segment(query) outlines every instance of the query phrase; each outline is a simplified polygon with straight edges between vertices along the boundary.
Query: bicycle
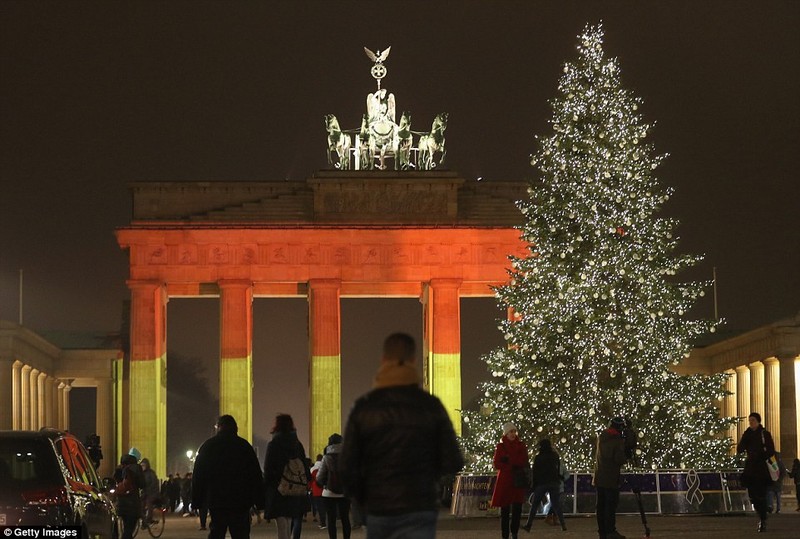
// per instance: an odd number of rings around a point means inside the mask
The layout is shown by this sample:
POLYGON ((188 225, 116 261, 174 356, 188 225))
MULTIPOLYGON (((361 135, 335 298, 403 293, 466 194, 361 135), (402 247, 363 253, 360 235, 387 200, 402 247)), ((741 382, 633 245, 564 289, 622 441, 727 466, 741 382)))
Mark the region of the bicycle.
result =
MULTIPOLYGON (((149 523, 145 524, 145 519, 137 519, 136 527, 134 528, 133 537, 136 537, 141 527, 145 528, 153 539, 158 539, 163 533, 165 524, 166 506, 160 501, 156 501, 153 506, 152 513, 149 523)), ((146 515, 146 509, 142 512, 146 515)))

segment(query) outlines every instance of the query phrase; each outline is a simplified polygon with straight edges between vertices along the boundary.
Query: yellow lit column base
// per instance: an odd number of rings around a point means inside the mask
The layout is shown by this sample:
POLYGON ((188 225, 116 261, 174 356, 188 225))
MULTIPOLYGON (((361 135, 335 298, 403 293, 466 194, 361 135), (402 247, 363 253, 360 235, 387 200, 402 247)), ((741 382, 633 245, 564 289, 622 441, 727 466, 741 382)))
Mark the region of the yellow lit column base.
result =
POLYGON ((310 408, 311 416, 311 441, 310 456, 321 454, 327 443, 328 437, 334 433, 342 433, 341 416, 341 390, 340 386, 341 376, 341 359, 339 355, 333 356, 312 356, 310 368, 311 398, 310 408))
POLYGON ((461 381, 460 354, 438 354, 430 351, 428 365, 428 382, 430 392, 441 400, 450 417, 457 435, 461 436, 461 381))
POLYGON ((223 358, 220 367, 220 415, 230 414, 234 417, 238 426, 239 435, 252 443, 252 389, 253 385, 252 372, 252 356, 240 358, 223 358))
MULTIPOLYGON (((138 360, 130 362, 130 407, 129 440, 130 446, 138 449, 142 455, 150 460, 151 466, 159 477, 166 477, 166 387, 165 356, 151 360, 138 360)), ((122 448, 122 453, 126 453, 129 448, 122 448)))

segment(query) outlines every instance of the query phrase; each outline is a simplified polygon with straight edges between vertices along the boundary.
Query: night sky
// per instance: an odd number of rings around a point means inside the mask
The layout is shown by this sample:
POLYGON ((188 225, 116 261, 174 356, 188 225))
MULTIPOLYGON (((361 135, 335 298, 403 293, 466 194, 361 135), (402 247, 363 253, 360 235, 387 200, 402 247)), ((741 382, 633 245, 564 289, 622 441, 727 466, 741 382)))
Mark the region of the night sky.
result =
MULTIPOLYGON (((719 314, 729 321, 724 331, 738 333, 800 312, 800 180, 797 167, 800 125, 800 3, 793 1, 586 1, 580 2, 143 2, 2 2, 0 12, 0 318, 17 321, 19 270, 24 269, 24 325, 32 329, 118 330, 126 290, 127 254, 117 246, 113 230, 130 222, 129 183, 139 181, 302 181, 326 165, 323 115, 334 112, 346 129, 358 127, 367 95, 375 86, 363 48, 392 48, 383 85, 396 95, 398 111, 411 110, 414 130, 427 130, 436 112, 449 111, 447 166, 469 181, 522 180, 536 175, 528 162, 536 134, 549 135, 549 108, 564 61, 575 59, 576 36, 587 22, 604 21, 606 54, 620 59, 623 83, 644 100, 643 117, 656 123, 652 138, 658 152, 671 154, 658 176, 677 191, 663 211, 680 219, 681 251, 706 254, 706 260, 684 278, 709 279, 717 267, 719 314)), ((257 428, 261 436, 276 411, 294 412, 305 429, 306 305, 303 300, 255 301, 257 428), (280 371, 296 386, 298 403, 285 411, 270 384, 280 371)), ((419 303, 347 300, 343 304, 343 350, 345 379, 344 408, 368 385, 382 336, 396 328, 419 333, 421 318, 419 303)), ((170 301, 169 348, 203 360, 214 388, 217 333, 193 331, 200 324, 214 325, 218 306, 209 300, 170 301)), ((502 341, 492 322, 497 314, 491 299, 464 302, 465 397, 483 373, 475 358, 502 341)), ((696 316, 713 317, 711 294, 697 308, 696 316)))

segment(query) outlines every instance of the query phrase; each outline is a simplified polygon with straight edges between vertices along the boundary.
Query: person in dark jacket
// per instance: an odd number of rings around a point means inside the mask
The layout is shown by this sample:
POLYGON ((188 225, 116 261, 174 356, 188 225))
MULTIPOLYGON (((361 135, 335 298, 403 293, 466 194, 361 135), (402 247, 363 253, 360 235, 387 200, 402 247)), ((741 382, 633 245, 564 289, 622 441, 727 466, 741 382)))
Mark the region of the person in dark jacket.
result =
POLYGON ((153 512, 154 508, 159 501, 160 496, 159 487, 159 480, 154 470, 150 466, 149 459, 143 458, 140 464, 142 471, 145 485, 142 493, 145 513, 143 517, 145 527, 149 526, 153 519, 153 512))
POLYGON ((526 524, 522 527, 529 532, 539 504, 544 500, 545 494, 549 495, 552 508, 559 521, 563 531, 567 531, 560 501, 560 492, 563 481, 561 471, 561 464, 559 455, 553 449, 550 440, 545 438, 539 441, 539 451, 534 460, 532 471, 532 483, 533 491, 530 512, 526 524))
POLYGON ((298 440, 292 417, 287 414, 277 414, 272 431, 273 437, 267 446, 264 470, 264 479, 266 498, 265 519, 275 519, 277 527, 279 539, 290 539, 290 531, 294 539, 299 538, 301 531, 303 515, 310 509, 310 503, 307 491, 302 496, 284 496, 277 490, 286 466, 290 459, 298 458, 304 463, 306 478, 310 477, 310 472, 307 465, 307 457, 302 443, 298 440))
POLYGON ((195 512, 195 507, 192 503, 192 472, 187 472, 180 485, 180 494, 182 505, 182 516, 187 517, 195 512))
POLYGON ((246 440, 238 436, 238 427, 234 418, 228 414, 219 417, 216 425, 217 433, 203 443, 199 449, 195 460, 192 481, 192 506, 197 507, 207 507, 211 517, 208 539, 223 539, 229 530, 232 539, 248 539, 250 535, 250 510, 252 506, 263 507, 263 487, 261 471, 257 456, 251 444, 246 440))
POLYGON ((350 513, 350 501, 344 494, 340 480, 341 476, 339 469, 339 459, 342 443, 342 436, 335 432, 329 438, 324 457, 316 479, 317 484, 324 487, 322 494, 323 503, 326 513, 326 520, 329 539, 337 539, 336 521, 338 516, 342 523, 343 539, 350 539, 351 532, 350 513))
POLYGON ((142 504, 139 490, 145 488, 145 479, 141 468, 133 455, 127 454, 121 457, 120 465, 114 473, 116 506, 117 513, 122 520, 123 526, 122 539, 132 539, 137 522, 141 515, 142 504))
POLYGON ((491 506, 501 508, 501 534, 503 539, 508 539, 510 534, 514 539, 518 538, 522 508, 529 487, 515 484, 515 475, 522 473, 527 474, 529 459, 527 446, 519 437, 517 428, 514 423, 508 422, 503 427, 503 435, 500 442, 496 446, 493 458, 493 466, 498 472, 491 501, 491 506))
POLYGON ((437 487, 440 476, 457 473, 463 466, 463 460, 450 418, 439 399, 421 389, 415 362, 415 342, 410 335, 396 333, 385 339, 381 364, 372 390, 357 400, 348 418, 340 460, 340 471, 345 493, 358 502, 365 512, 369 539, 393 536, 434 537, 439 504, 437 487))
POLYGON ((759 516, 758 531, 762 532, 766 531, 767 512, 767 491, 773 483, 767 467, 766 460, 775 454, 774 442, 771 435, 761 424, 761 417, 759 413, 753 412, 748 417, 749 427, 743 434, 737 446, 737 453, 746 452, 746 458, 741 478, 742 483, 747 489, 752 504, 759 516))
POLYGON ((171 476, 170 483, 168 488, 170 501, 170 509, 172 513, 176 512, 178 505, 180 501, 180 494, 182 479, 179 473, 177 473, 173 476, 171 476))
POLYGON ((794 483, 795 485, 797 506, 795 511, 800 511, 800 459, 795 458, 793 462, 792 469, 789 473, 789 477, 793 478, 794 483))
POLYGON ((616 512, 619 500, 621 468, 627 461, 625 440, 623 434, 626 428, 625 420, 620 417, 616 417, 611 420, 609 427, 599 434, 596 447, 593 483, 596 489, 596 515, 600 539, 625 539, 616 529, 616 512))

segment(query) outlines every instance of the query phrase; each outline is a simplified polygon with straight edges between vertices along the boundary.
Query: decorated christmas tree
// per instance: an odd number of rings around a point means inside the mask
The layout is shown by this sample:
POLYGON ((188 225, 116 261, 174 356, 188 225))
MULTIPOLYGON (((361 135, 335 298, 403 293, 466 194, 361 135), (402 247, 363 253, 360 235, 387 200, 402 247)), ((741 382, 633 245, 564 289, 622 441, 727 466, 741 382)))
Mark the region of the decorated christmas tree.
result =
POLYGON ((604 57, 602 25, 587 26, 579 39, 577 60, 564 66, 557 98, 553 100, 552 135, 537 139, 538 148, 531 161, 541 174, 529 186, 530 199, 517 203, 524 217, 520 237, 530 245, 527 257, 511 259, 510 282, 496 290, 498 300, 512 314, 498 325, 508 345, 483 356, 493 379, 483 384, 480 410, 463 412, 467 433, 464 443, 475 471, 491 469, 491 456, 504 422, 513 421, 530 448, 541 438, 548 437, 572 469, 591 469, 594 440, 613 416, 630 418, 638 440, 636 462, 643 468, 710 468, 728 465, 730 442, 725 434, 735 418, 722 418, 716 406, 724 395, 724 375, 678 375, 670 369, 688 355, 697 337, 715 330, 716 321, 689 320, 687 313, 709 283, 679 282, 673 275, 699 261, 701 257, 676 254, 675 220, 656 216, 672 192, 661 185, 654 173, 665 156, 656 154, 647 137, 651 127, 640 115, 641 101, 621 85, 618 61, 604 57))

